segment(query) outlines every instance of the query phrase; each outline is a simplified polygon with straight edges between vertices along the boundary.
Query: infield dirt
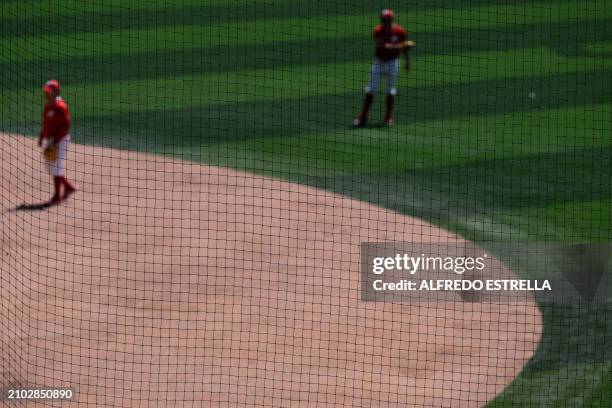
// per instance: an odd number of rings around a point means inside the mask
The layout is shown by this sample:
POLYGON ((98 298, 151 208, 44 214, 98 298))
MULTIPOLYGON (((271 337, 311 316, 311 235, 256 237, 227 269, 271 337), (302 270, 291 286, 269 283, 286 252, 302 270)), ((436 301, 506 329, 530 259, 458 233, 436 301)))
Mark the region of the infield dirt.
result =
POLYGON ((423 221, 325 191, 250 174, 153 155, 72 144, 66 173, 80 189, 66 204, 36 211, 15 211, 16 206, 43 202, 51 196, 49 176, 41 171, 40 154, 32 139, 2 134, 0 152, 2 187, 0 287, 0 388, 74 388, 76 399, 61 406, 202 406, 202 400, 213 406, 480 406, 493 398, 519 373, 539 343, 542 319, 535 302, 496 304, 464 302, 393 303, 360 301, 359 248, 364 241, 461 242, 461 238, 423 221))

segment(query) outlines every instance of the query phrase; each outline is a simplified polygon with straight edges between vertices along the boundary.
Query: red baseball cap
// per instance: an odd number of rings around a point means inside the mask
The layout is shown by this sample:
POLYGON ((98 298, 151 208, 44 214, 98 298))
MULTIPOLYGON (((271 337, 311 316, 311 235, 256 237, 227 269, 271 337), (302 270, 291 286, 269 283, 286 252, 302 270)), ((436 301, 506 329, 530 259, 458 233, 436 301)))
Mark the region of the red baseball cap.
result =
POLYGON ((390 9, 384 9, 381 13, 381 19, 384 20, 390 20, 394 18, 394 14, 392 10, 390 9))
POLYGON ((43 91, 47 93, 51 93, 52 90, 54 90, 58 92, 60 91, 60 85, 58 81, 53 79, 46 82, 43 87, 43 91))

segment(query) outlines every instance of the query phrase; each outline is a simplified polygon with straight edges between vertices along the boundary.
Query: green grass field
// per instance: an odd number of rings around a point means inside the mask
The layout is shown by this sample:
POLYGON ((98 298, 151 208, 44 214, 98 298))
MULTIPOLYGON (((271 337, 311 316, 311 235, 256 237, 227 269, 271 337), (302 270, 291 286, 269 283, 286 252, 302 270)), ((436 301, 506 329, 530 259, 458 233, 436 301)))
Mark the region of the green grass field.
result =
MULTIPOLYGON (((101 2, 13 0, 0 2, 0 71, 3 76, 0 131, 37 135, 42 99, 40 85, 51 76, 61 81, 74 118, 73 141, 160 153, 270 175, 328 189, 422 218, 476 240, 572 242, 612 242, 612 5, 607 0, 507 0, 498 4, 481 0, 383 1, 211 0, 106 0, 101 2), (354 130, 348 126, 359 109, 372 57, 371 31, 380 8, 391 5, 416 42, 412 73, 401 72, 395 128, 380 127, 382 97, 376 98, 369 128, 354 130)), ((541 304, 545 317, 544 338, 532 362, 491 406, 612 406, 612 307, 608 304, 541 304)))

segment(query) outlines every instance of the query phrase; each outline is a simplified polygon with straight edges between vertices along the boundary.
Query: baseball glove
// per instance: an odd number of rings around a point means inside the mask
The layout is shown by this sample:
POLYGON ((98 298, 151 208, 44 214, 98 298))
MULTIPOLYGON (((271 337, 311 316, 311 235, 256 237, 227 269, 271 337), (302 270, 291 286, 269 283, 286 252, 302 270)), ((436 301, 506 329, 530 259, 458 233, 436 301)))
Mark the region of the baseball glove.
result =
POLYGON ((52 143, 44 149, 42 153, 44 158, 49 161, 54 162, 57 158, 58 152, 58 148, 56 144, 52 143))

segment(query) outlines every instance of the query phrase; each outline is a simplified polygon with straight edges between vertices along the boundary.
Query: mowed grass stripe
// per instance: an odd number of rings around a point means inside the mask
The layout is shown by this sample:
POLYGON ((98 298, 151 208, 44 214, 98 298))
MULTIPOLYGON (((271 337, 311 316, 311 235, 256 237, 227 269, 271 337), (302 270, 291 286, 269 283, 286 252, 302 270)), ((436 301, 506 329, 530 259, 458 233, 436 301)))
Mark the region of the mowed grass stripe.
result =
MULTIPOLYGON (((451 228, 472 240, 482 239, 532 241, 551 237, 552 230, 538 231, 530 227, 535 225, 529 216, 534 216, 535 208, 539 208, 540 226, 546 227, 545 220, 555 227, 565 224, 565 231, 571 233, 561 241, 581 242, 579 236, 570 234, 581 230, 570 225, 571 212, 557 211, 552 207, 571 209, 574 202, 577 208, 583 202, 609 202, 612 192, 610 179, 606 173, 611 164, 612 148, 595 148, 550 153, 546 152, 514 156, 507 158, 492 158, 452 165, 443 165, 426 169, 355 173, 351 170, 336 173, 320 171, 318 175, 300 176, 308 171, 293 168, 297 173, 289 172, 279 173, 280 166, 261 168, 269 162, 262 159, 258 162, 260 171, 279 176, 297 179, 305 183, 378 204, 384 207, 411 214, 451 228)), ((610 224, 597 226, 602 233, 592 237, 602 243, 612 238, 610 224)), ((547 335, 543 337, 544 342, 558 345, 570 343, 567 338, 556 340, 547 335)), ((406 161, 413 159, 408 145, 403 155, 406 161)), ((537 357, 550 356, 550 351, 546 353, 539 352, 537 357)), ((363 155, 362 160, 373 161, 370 157, 363 155)), ((603 223, 610 218, 600 217, 603 223)), ((584 337, 577 340, 584 344, 584 337)), ((568 359, 554 360, 561 362, 568 359)))
MULTIPOLYGON (((520 225, 522 220, 530 220, 523 228, 529 236, 537 236, 552 242, 572 242, 576 243, 591 242, 608 242, 612 237, 612 198, 605 198, 597 200, 583 200, 579 195, 573 200, 552 204, 542 207, 513 209, 508 216, 515 224, 520 225)), ((590 190, 592 195, 602 194, 601 187, 597 179, 587 179, 581 176, 579 181, 583 183, 583 191, 594 187, 596 190, 590 190)), ((606 187, 611 188, 609 182, 606 187)), ((598 177, 596 173, 591 176, 598 177)))
MULTIPOLYGON (((345 16, 326 16, 314 18, 261 19, 256 21, 207 25, 178 25, 117 30, 111 30, 101 33, 51 34, 47 33, 21 38, 3 38, 0 42, 0 48, 7 51, 0 56, 0 62, 13 61, 33 61, 53 57, 69 57, 138 52, 148 52, 183 49, 198 44, 209 47, 218 46, 262 45, 267 43, 300 39, 323 40, 335 37, 347 39, 347 47, 351 47, 350 38, 368 35, 378 19, 374 13, 345 16)), ((573 24, 580 21, 612 19, 612 11, 602 12, 601 0, 593 0, 578 7, 575 1, 548 3, 544 6, 486 6, 465 10, 443 9, 430 12, 420 12, 400 14, 399 21, 407 26, 410 31, 421 34, 450 29, 496 28, 524 24, 537 24, 567 22, 573 24)))
MULTIPOLYGON (((0 63, 0 71, 11 75, 13 80, 2 85, 4 91, 29 87, 39 87, 41 82, 50 77, 55 77, 66 83, 103 82, 136 79, 164 78, 204 73, 237 71, 247 69, 265 69, 272 67, 289 71, 300 65, 325 64, 360 61, 372 58, 372 39, 366 34, 353 38, 349 43, 343 38, 293 40, 259 45, 249 45, 229 48, 225 46, 202 47, 160 52, 134 52, 127 54, 103 55, 92 57, 50 57, 41 63, 29 61, 0 63)), ((415 67, 424 56, 435 55, 455 55, 462 53, 467 60, 474 54, 489 50, 514 52, 519 47, 548 47, 558 54, 574 57, 582 55, 583 43, 605 39, 605 31, 612 38, 612 31, 606 29, 608 22, 604 20, 594 20, 584 22, 518 26, 498 31, 486 29, 452 30, 416 35, 419 47, 414 51, 415 67), (519 44, 516 38, 522 38, 519 44)), ((534 68, 540 63, 549 66, 548 62, 532 52, 518 57, 534 60, 534 68)), ((594 55, 596 64, 593 68, 602 69, 607 60, 594 55)), ((458 59, 456 69, 460 72, 462 62, 458 59)), ((432 76, 440 68, 431 66, 432 76)), ((548 51, 543 51, 543 56, 548 55, 548 51)))
MULTIPOLYGON (((10 17, 22 14, 33 17, 48 17, 50 12, 56 16, 72 16, 90 13, 112 13, 118 10, 153 10, 164 11, 187 7, 199 7, 204 8, 222 6, 229 8, 234 8, 246 5, 250 6, 255 5, 261 7, 282 5, 288 3, 293 3, 297 0, 183 0, 179 2, 166 0, 115 0, 93 1, 69 0, 3 0, 0 4, 0 11, 10 17)), ((409 8, 429 9, 444 8, 464 9, 477 6, 490 4, 490 0, 454 0, 449 4, 448 0, 430 0, 424 4, 407 4, 401 0, 370 1, 366 0, 350 2, 339 0, 331 0, 324 3, 327 7, 318 4, 310 6, 302 1, 301 8, 310 7, 313 11, 317 9, 334 10, 340 14, 347 14, 346 10, 359 10, 370 9, 376 12, 384 8, 389 7, 399 10, 409 8)), ((506 4, 516 3, 524 5, 526 0, 507 0, 506 4)), ((542 1, 533 1, 529 4, 547 4, 542 1)))
MULTIPOLYGON (((347 63, 296 66, 290 69, 258 69, 194 75, 187 75, 161 79, 130 80, 101 83, 95 81, 81 82, 76 87, 69 82, 63 89, 67 99, 74 101, 73 110, 76 114, 81 115, 100 110, 98 101, 104 101, 104 111, 128 113, 151 110, 204 107, 249 102, 260 102, 297 97, 335 95, 362 89, 369 78, 370 60, 347 63)), ((414 70, 409 73, 402 72, 400 78, 401 97, 409 98, 413 88, 446 84, 466 84, 479 81, 484 77, 493 80, 520 78, 528 78, 534 75, 585 73, 591 71, 583 59, 563 57, 545 47, 501 52, 483 52, 466 55, 443 55, 425 56, 415 61, 414 70)), ((39 83, 36 86, 3 92, 3 99, 9 101, 19 101, 25 106, 38 107, 41 96, 39 83)), ((39 112, 27 109, 16 112, 12 106, 1 104, 0 109, 5 121, 19 113, 22 122, 24 113, 29 111, 32 120, 38 118, 39 112)), ((532 88, 523 90, 525 96, 536 90, 537 84, 533 84, 532 88)), ((612 60, 605 65, 612 70, 612 60)), ((547 96, 541 93, 540 98, 547 96)))
MULTIPOLYGON (((27 23, 27 18, 45 17, 52 19, 56 17, 81 17, 91 13, 94 17, 98 14, 111 14, 123 11, 151 11, 164 12, 184 8, 189 9, 195 7, 201 8, 225 6, 230 9, 246 5, 255 5, 260 8, 271 4, 265 1, 241 0, 183 0, 176 2, 165 0, 148 0, 144 1, 124 0, 85 1, 73 0, 14 0, 10 1, 4 0, 0 4, 0 16, 3 22, 9 21, 16 16, 25 17, 22 21, 27 23)), ((285 3, 295 3, 295 0, 274 0, 274 5, 281 5, 285 3)))
POLYGON ((597 42, 589 43, 584 45, 584 49, 591 54, 589 55, 595 55, 604 56, 608 58, 612 58, 612 41, 599 41, 597 42))
MULTIPOLYGON (((333 95, 315 95, 263 101, 217 105, 206 107, 190 107, 133 112, 112 112, 103 114, 97 110, 75 118, 75 125, 80 126, 79 133, 88 134, 93 128, 104 134, 122 133, 129 134, 136 149, 139 141, 154 145, 171 147, 244 140, 257 137, 291 136, 321 132, 340 135, 348 131, 352 119, 359 107, 363 93, 356 91, 333 95)), ((612 98, 612 85, 609 80, 609 71, 587 73, 559 74, 520 78, 483 81, 465 84, 448 84, 415 88, 398 100, 396 118, 397 125, 404 126, 418 122, 510 113, 610 103, 612 98), (546 95, 532 104, 523 90, 536 84, 544 90, 548 90, 546 95), (562 89, 557 88, 561 83, 562 89)), ((373 124, 381 120, 377 107, 372 116, 373 124)), ((99 100, 100 109, 104 106, 105 100, 99 100)), ((364 138, 369 135, 366 128, 364 138)), ((414 133, 421 130, 414 127, 414 133)), ((32 121, 21 122, 26 125, 32 121)))
POLYGON ((598 104, 579 107, 572 107, 471 116, 469 121, 457 119, 401 123, 391 130, 385 128, 375 127, 358 130, 338 129, 334 132, 301 133, 291 136, 261 137, 210 144, 178 146, 171 152, 179 156, 191 156, 195 159, 231 167, 249 167, 246 163, 268 163, 277 170, 287 174, 330 176, 346 172, 368 174, 380 172, 415 170, 423 171, 437 167, 493 159, 509 159, 516 156, 549 153, 559 153, 571 150, 584 150, 594 148, 610 149, 612 144, 609 136, 612 132, 612 122, 606 120, 612 112, 612 104, 598 104), (573 128, 576 124, 599 122, 603 125, 595 129, 586 127, 573 128), (536 138, 532 132, 538 128, 543 128, 536 138), (554 122, 559 128, 551 127, 554 122))
MULTIPOLYGON (((12 38, 31 36, 42 33, 55 34, 84 32, 89 33, 156 26, 217 24, 227 22, 245 22, 260 19, 309 18, 361 14, 368 11, 375 15, 381 8, 391 6, 400 10, 412 10, 404 3, 395 1, 390 4, 386 2, 373 3, 347 2, 323 2, 313 3, 300 0, 252 1, 185 1, 170 3, 166 1, 118 1, 114 0, 101 2, 64 1, 46 2, 0 3, 1 37, 12 38)), ((456 0, 451 4, 438 0, 417 5, 420 11, 448 8, 461 9, 471 8, 487 3, 483 0, 456 0)), ((523 3, 523 0, 507 0, 505 4, 523 3)))
MULTIPOLYGON (((156 13, 158 25, 166 25, 167 15, 190 19, 189 12, 194 12, 208 17, 211 10, 222 8, 228 12, 219 16, 221 20, 237 20, 243 15, 251 18, 259 16, 295 17, 303 14, 312 16, 331 15, 346 15, 360 13, 367 9, 374 14, 387 7, 402 9, 413 8, 400 1, 351 2, 329 1, 324 3, 310 4, 301 0, 182 0, 178 2, 170 2, 166 0, 107 0, 96 2, 86 2, 74 0, 51 1, 29 0, 4 0, 0 5, 0 21, 11 26, 36 22, 41 18, 47 18, 51 26, 58 25, 57 30, 62 30, 58 23, 69 21, 65 18, 90 19, 94 26, 93 30, 97 32, 96 25, 100 23, 94 19, 107 16, 116 19, 123 19, 136 13, 143 13, 137 17, 145 17, 151 13, 156 13), (249 15, 245 12, 251 10, 254 14, 249 15)), ((445 0, 435 0, 418 5, 419 9, 445 9, 452 8, 461 9, 488 4, 488 0, 456 0, 450 5, 445 0)), ((524 0, 507 0, 507 4, 517 3, 522 5, 524 0)), ((89 31, 85 26, 82 31, 89 31)), ((133 23, 139 25, 139 20, 133 23)))
POLYGON ((109 7, 104 3, 93 6, 89 3, 77 3, 70 13, 62 13, 57 10, 50 10, 46 3, 42 2, 38 12, 27 9, 2 14, 0 37, 14 39, 47 35, 74 35, 78 33, 103 33, 109 31, 157 28, 172 26, 211 25, 230 22, 241 23, 263 19, 279 19, 295 17, 313 17, 327 14, 326 9, 318 6, 310 7, 301 0, 285 0, 273 2, 221 2, 204 6, 198 2, 165 4, 156 4, 152 7, 143 7, 147 2, 131 3, 109 7))

